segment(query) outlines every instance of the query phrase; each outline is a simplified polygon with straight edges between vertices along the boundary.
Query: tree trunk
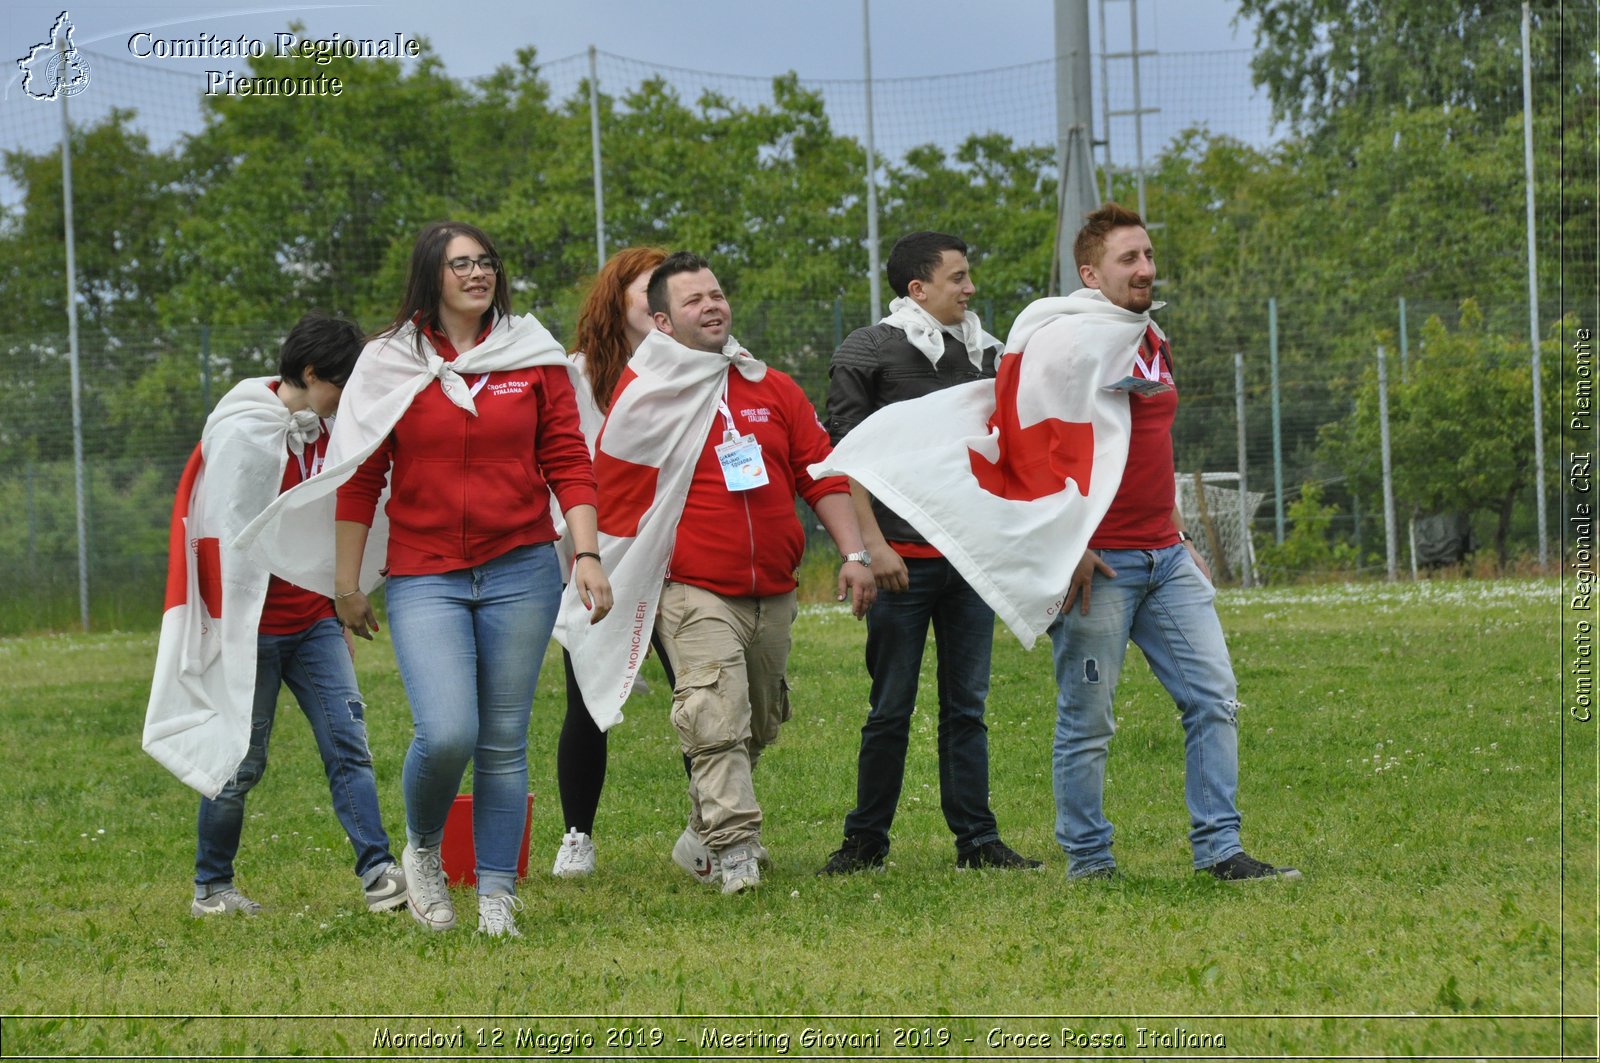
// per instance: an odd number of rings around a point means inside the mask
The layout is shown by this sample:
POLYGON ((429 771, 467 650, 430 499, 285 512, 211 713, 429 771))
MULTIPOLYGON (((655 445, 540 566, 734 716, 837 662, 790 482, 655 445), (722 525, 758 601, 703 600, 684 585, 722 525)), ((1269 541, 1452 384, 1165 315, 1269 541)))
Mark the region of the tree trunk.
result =
POLYGON ((1503 498, 1498 510, 1498 519, 1495 536, 1495 542, 1499 572, 1502 576, 1508 572, 1509 566, 1508 543, 1509 529, 1518 491, 1514 490, 1508 492, 1503 498))

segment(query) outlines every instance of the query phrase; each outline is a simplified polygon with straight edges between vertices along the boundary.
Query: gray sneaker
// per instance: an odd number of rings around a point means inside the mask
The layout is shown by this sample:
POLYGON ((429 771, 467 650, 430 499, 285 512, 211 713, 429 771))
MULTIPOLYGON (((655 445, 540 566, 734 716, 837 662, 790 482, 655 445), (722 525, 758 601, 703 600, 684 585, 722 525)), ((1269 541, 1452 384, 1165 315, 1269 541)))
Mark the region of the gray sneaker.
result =
POLYGON ((722 894, 733 894, 757 887, 760 882, 760 874, 756 854, 753 846, 747 843, 735 845, 723 850, 717 854, 721 867, 723 880, 722 894))
POLYGON ((390 862, 381 872, 377 879, 363 889, 367 910, 373 913, 391 911, 405 904, 407 898, 406 875, 398 864, 390 862))
POLYGON ((478 932, 493 936, 521 937, 516 925, 515 913, 523 910, 524 906, 517 896, 507 893, 500 893, 486 896, 480 895, 478 899, 479 913, 478 932))
POLYGON ((191 916, 198 918, 210 916, 242 914, 248 916, 255 916, 263 910, 261 905, 248 898, 231 885, 223 889, 215 892, 203 899, 197 898, 191 902, 191 916))
POLYGON ((449 893, 439 848, 414 848, 408 844, 401 855, 406 883, 408 908, 412 916, 417 922, 431 930, 442 931, 452 929, 456 922, 456 916, 449 893))

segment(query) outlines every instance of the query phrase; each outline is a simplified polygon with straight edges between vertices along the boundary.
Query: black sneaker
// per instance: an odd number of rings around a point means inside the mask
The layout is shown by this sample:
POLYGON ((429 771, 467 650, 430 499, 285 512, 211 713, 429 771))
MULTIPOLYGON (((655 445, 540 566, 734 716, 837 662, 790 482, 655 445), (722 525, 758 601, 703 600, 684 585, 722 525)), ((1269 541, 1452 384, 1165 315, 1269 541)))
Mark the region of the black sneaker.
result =
POLYGON ((1029 870, 1043 868, 1043 861, 1022 857, 1001 841, 997 840, 981 844, 971 849, 958 852, 957 869, 982 868, 1017 869, 1029 870))
POLYGON ((1287 867, 1276 867, 1258 860, 1241 851, 1218 863, 1199 870, 1220 880, 1231 882, 1264 879, 1297 880, 1303 877, 1299 870, 1287 867))
POLYGON ((1075 875, 1069 875, 1069 881, 1076 883, 1119 882, 1123 879, 1119 869, 1113 865, 1106 865, 1075 875))
POLYGON ((878 871, 883 869, 889 846, 858 836, 849 836, 838 850, 831 854, 826 864, 817 872, 818 876, 856 873, 862 871, 878 871))

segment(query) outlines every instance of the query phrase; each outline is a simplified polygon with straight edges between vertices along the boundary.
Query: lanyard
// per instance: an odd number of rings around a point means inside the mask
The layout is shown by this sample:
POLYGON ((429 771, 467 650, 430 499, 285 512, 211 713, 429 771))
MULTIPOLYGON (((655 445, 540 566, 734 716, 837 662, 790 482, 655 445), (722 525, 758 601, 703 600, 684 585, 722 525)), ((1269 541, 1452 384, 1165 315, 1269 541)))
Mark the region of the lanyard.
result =
POLYGON ((294 455, 301 473, 302 482, 319 473, 323 468, 325 456, 325 451, 319 452, 317 445, 318 440, 326 439, 327 429, 325 421, 319 421, 320 431, 317 439, 305 445, 312 450, 311 459, 308 463, 304 447, 301 452, 294 455))
POLYGON ((1144 342, 1134 354, 1136 373, 1144 379, 1160 381, 1161 354, 1161 344, 1156 338, 1153 332, 1147 332, 1144 342), (1147 346, 1151 353, 1150 361, 1146 362, 1141 353, 1147 346))
POLYGON ((726 422, 726 439, 730 441, 738 437, 737 428, 730 408, 728 404, 728 382, 725 377, 723 391, 719 403, 719 411, 726 422))

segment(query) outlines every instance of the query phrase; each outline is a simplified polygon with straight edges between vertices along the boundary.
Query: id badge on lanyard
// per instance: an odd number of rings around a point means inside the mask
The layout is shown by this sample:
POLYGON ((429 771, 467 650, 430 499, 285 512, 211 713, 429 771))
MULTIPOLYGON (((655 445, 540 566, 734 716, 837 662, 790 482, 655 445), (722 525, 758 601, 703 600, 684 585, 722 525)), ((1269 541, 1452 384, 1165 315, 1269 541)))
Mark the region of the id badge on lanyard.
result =
POLYGON ((726 384, 719 409, 726 424, 723 443, 714 448, 728 489, 733 492, 747 491, 768 484, 769 480, 760 445, 753 434, 740 435, 737 431, 727 400, 726 384))

